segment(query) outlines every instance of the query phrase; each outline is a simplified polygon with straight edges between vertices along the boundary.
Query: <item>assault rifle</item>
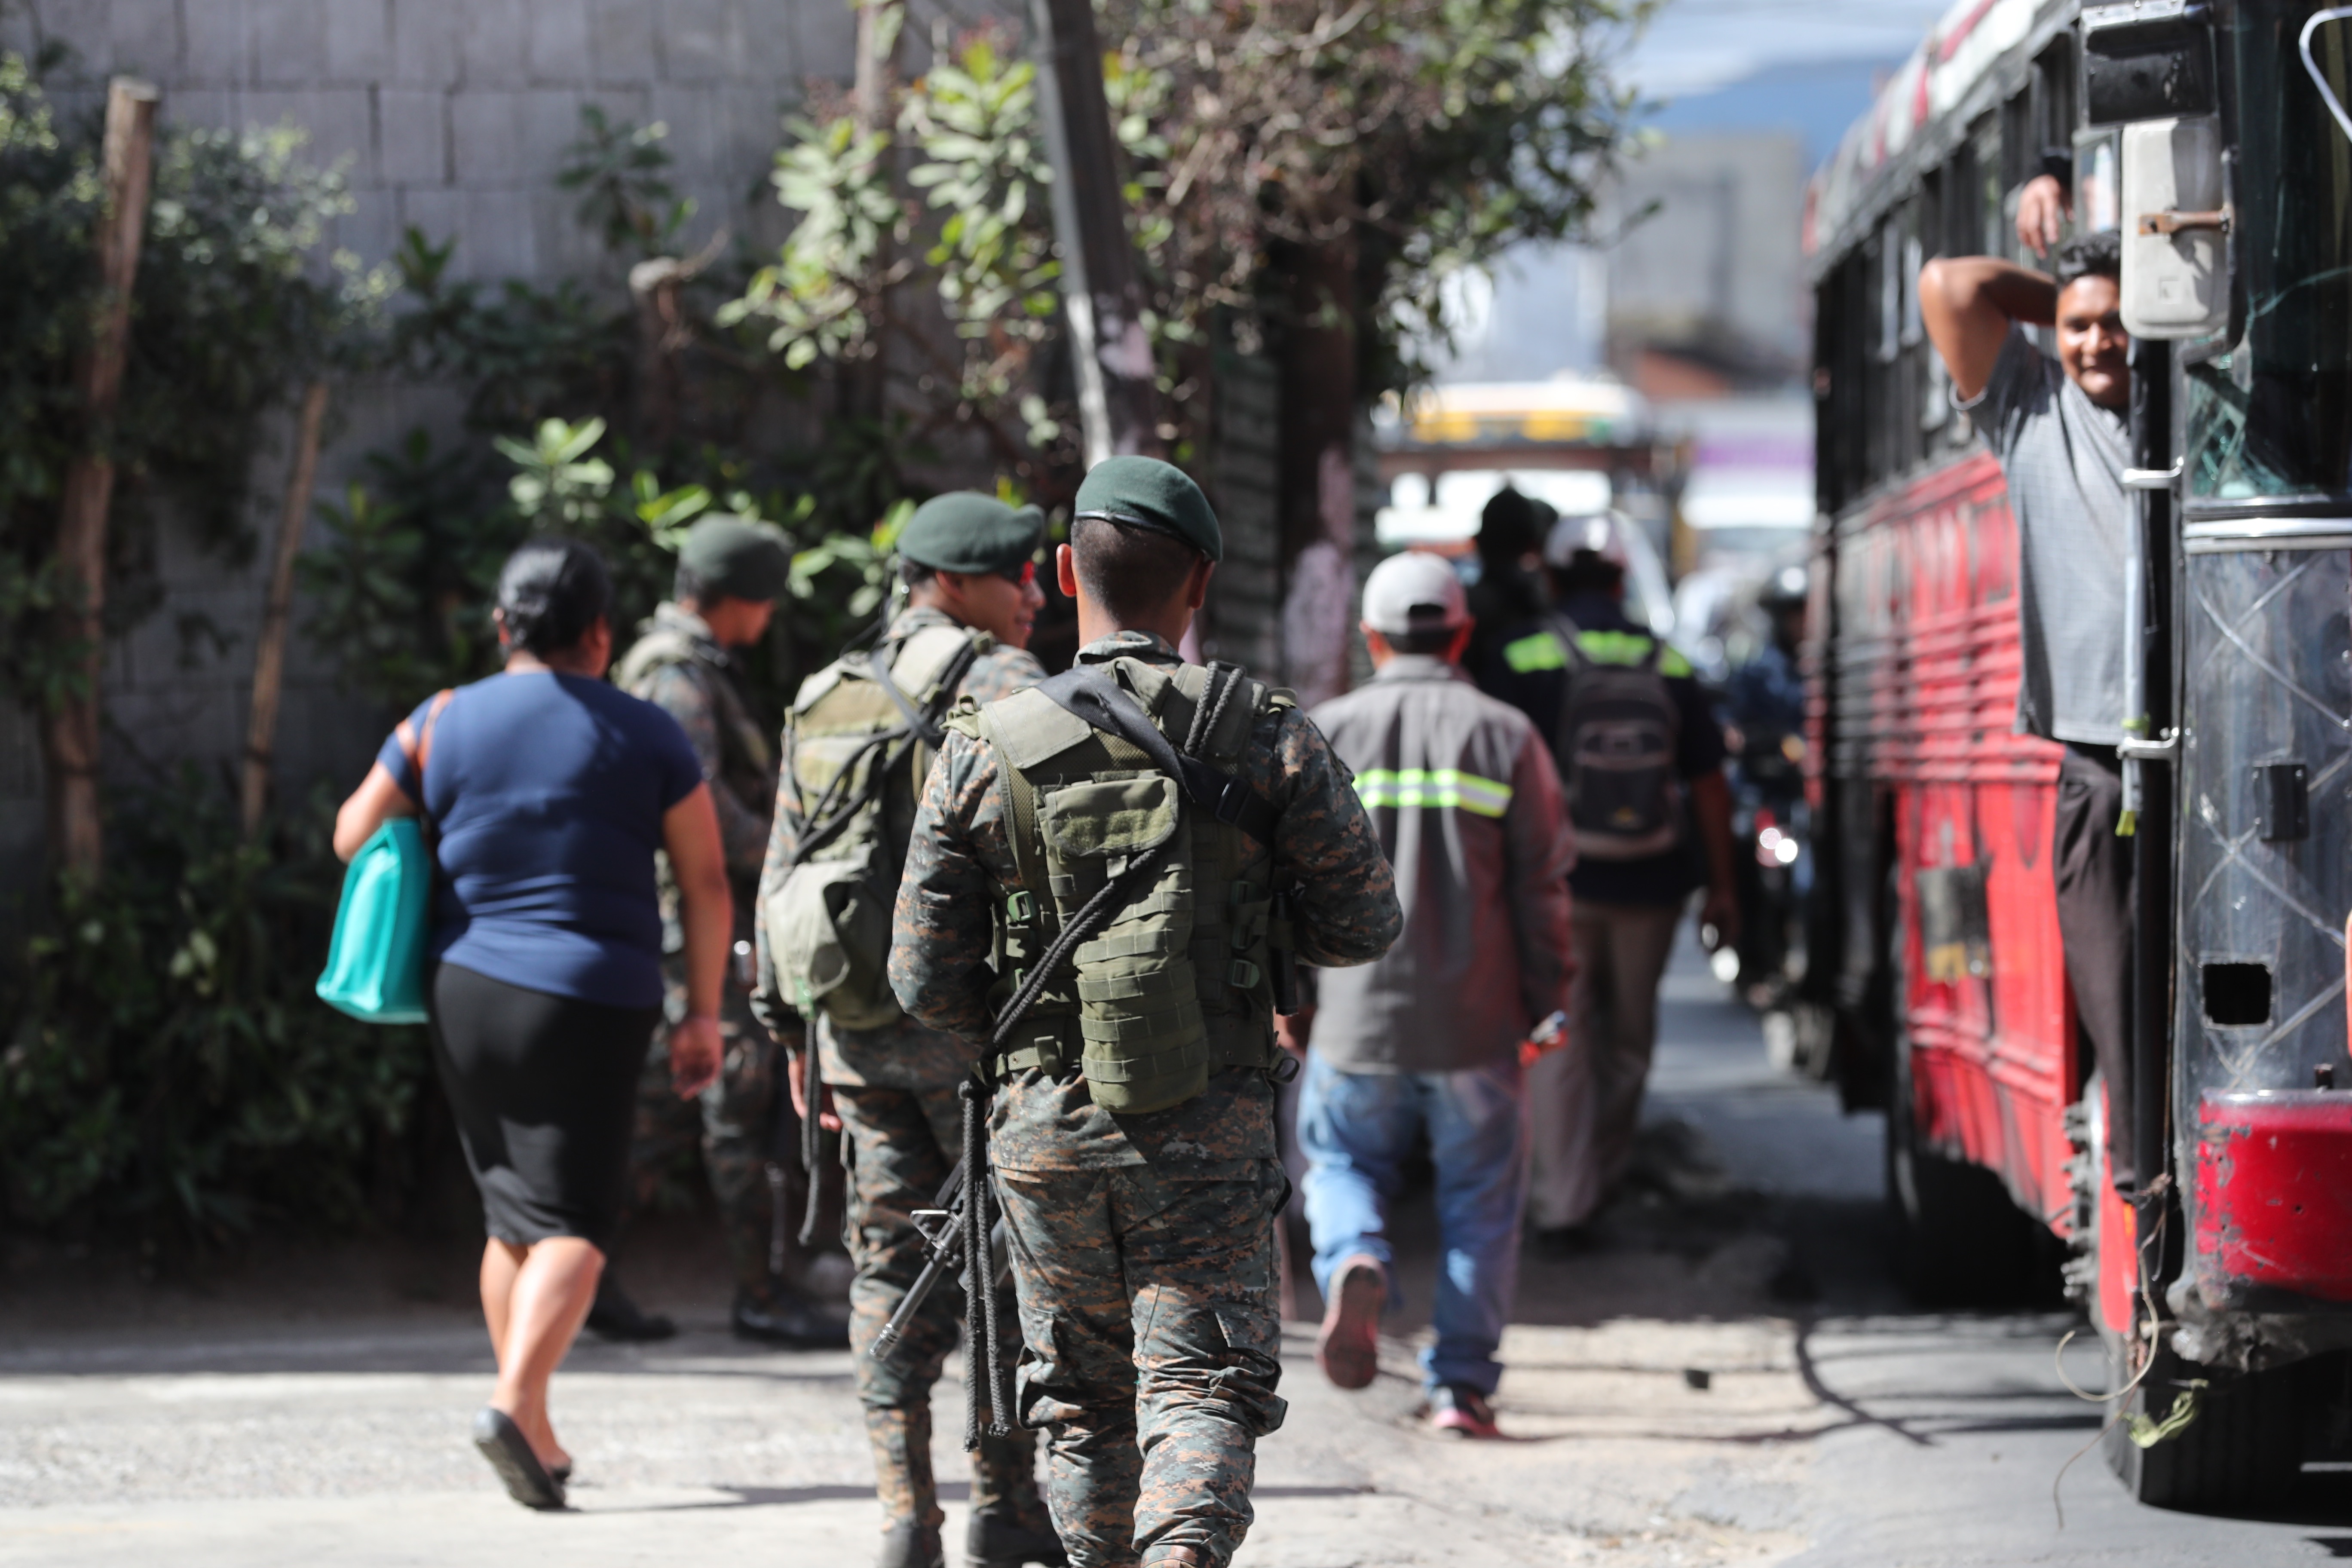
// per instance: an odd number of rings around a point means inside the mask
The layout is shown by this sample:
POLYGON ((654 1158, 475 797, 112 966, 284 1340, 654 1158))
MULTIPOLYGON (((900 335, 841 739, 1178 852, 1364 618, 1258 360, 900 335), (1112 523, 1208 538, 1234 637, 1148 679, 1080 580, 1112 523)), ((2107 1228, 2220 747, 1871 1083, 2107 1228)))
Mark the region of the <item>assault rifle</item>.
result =
MULTIPOLYGON (((964 1163, 959 1161, 935 1199, 938 1207, 913 1211, 909 1217, 922 1240, 926 1259, 923 1268, 869 1349, 871 1358, 887 1363, 896 1355, 906 1330, 941 1279, 961 1277, 964 1272, 967 1194, 964 1163)), ((1000 1285, 1009 1271, 1009 1254, 1003 1223, 1000 1216, 990 1229, 992 1279, 1000 1285)))

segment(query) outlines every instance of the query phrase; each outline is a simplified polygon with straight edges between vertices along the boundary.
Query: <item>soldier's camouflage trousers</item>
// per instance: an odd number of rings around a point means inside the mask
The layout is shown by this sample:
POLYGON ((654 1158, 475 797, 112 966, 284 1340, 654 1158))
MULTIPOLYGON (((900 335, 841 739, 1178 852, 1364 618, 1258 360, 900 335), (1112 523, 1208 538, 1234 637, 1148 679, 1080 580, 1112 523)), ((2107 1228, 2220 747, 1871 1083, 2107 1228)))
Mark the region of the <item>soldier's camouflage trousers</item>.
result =
MULTIPOLYGON (((738 1288, 755 1300, 766 1301, 774 1287, 770 1269, 774 1210, 768 1167, 775 1143, 780 1052, 730 985, 721 1017, 723 1057, 720 1079, 696 1100, 681 1100, 671 1087, 667 1050, 668 1021, 683 1015, 683 987, 676 984, 640 1079, 633 1131, 627 1215, 630 1221, 677 1201, 678 1176, 692 1170, 698 1152, 719 1208, 738 1288)), ((783 1168, 787 1178, 788 1231, 798 1228, 798 1207, 793 1194, 804 1192, 803 1179, 787 1143, 783 1168)), ((796 1278, 800 1260, 788 1233, 785 1279, 796 1278)))
POLYGON ((1017 1376, 1019 1420, 1051 1433, 1047 1502, 1073 1568, 1129 1568, 1179 1545, 1223 1568, 1253 1521, 1254 1442, 1281 1426, 1286 1405, 1278 1395, 1280 1334, 1273 1220, 1289 1188, 1278 1163, 1269 1161, 1241 1181, 1162 1176, 1145 1168, 1000 1173, 1026 1349, 1017 1376))
MULTIPOLYGON (((846 1227, 855 1270, 851 1289, 850 1339, 860 1401, 865 1409, 886 1525, 909 1520, 937 1527, 942 1521, 930 1462, 931 1391, 957 1342, 962 1292, 949 1281, 932 1291, 887 1363, 866 1353, 923 1268, 924 1255, 910 1213, 932 1207, 961 1148, 961 1106, 953 1086, 920 1090, 835 1085, 832 1091, 852 1150, 846 1227)), ((1033 1530, 1047 1528, 1034 1482, 1034 1438, 1024 1432, 1011 1439, 985 1439, 973 1459, 972 1508, 1003 1512, 1033 1530)), ((1010 1328, 1015 1310, 1009 1289, 1000 1299, 1000 1321, 1010 1328)), ((1009 1373, 1019 1351, 1018 1338, 1007 1331, 1003 1357, 1009 1373)), ((945 1417, 951 1432, 962 1432, 961 1407, 945 1417)))

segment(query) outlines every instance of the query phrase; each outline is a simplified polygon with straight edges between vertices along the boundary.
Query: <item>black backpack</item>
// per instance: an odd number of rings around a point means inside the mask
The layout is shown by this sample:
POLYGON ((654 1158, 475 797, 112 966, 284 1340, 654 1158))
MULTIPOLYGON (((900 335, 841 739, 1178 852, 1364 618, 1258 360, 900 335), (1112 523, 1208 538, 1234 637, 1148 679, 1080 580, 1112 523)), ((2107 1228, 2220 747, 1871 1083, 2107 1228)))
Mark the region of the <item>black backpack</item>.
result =
POLYGON ((1639 662, 1627 664, 1597 661, 1582 647, 1580 629, 1562 616, 1557 628, 1567 655, 1567 677, 1553 742, 1580 858, 1601 862, 1650 858, 1672 849, 1681 838, 1680 787, 1675 772, 1680 712, 1660 665, 1663 645, 1653 637, 1639 662))

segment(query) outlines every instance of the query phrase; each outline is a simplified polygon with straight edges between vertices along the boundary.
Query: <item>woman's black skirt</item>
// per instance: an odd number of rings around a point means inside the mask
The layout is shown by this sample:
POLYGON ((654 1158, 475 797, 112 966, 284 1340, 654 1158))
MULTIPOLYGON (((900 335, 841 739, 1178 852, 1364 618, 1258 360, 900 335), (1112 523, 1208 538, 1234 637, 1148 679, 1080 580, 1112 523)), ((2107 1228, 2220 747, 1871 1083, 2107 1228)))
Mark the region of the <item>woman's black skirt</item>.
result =
POLYGON ((446 963, 430 976, 428 1006, 436 1067, 454 1111, 469 1167, 483 1199, 488 1235, 523 1247, 553 1237, 577 1237, 607 1249, 623 1209, 636 1083, 662 1009, 625 1009, 523 989, 446 963))

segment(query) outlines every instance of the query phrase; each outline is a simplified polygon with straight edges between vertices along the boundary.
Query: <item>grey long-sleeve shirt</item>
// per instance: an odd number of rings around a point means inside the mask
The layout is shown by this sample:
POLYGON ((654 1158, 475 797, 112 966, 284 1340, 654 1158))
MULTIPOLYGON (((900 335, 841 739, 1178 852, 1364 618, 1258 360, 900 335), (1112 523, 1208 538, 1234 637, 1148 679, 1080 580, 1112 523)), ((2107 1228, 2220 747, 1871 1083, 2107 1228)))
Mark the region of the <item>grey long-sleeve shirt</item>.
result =
POLYGON ((1554 763, 1536 728, 1515 708, 1482 694, 1466 676, 1435 658, 1401 654, 1363 687, 1318 706, 1310 714, 1338 756, 1356 773, 1356 787, 1393 870, 1405 927, 1385 956, 1361 967, 1319 973, 1312 1047, 1338 1068, 1357 1072, 1444 1072, 1486 1067, 1514 1052, 1531 1026, 1565 1004, 1570 959, 1569 872, 1575 858, 1554 763))

